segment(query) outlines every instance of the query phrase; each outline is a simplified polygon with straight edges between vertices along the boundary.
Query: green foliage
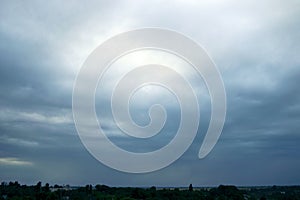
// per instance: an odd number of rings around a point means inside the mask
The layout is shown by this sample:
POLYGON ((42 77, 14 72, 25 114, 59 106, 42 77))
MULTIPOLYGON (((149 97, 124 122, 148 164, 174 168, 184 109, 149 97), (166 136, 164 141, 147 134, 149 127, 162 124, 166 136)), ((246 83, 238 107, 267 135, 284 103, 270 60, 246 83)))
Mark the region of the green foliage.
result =
POLYGON ((193 187, 191 183, 189 186, 189 191, 193 191, 193 187))
POLYGON ((20 185, 18 182, 10 182, 8 183, 2 183, 0 187, 0 200, 48 200, 61 200, 65 199, 74 200, 112 200, 110 199, 119 200, 135 200, 139 199, 148 200, 213 200, 238 200, 242 199, 255 200, 263 199, 274 200, 288 200, 286 199, 300 200, 300 186, 280 187, 281 186, 267 187, 260 187, 238 188, 234 186, 229 186, 221 185, 216 188, 194 188, 191 184, 188 188, 158 189, 153 186, 149 188, 117 188, 104 185, 96 185, 94 188, 91 184, 84 187, 73 188, 68 186, 51 186, 47 183, 43 186, 41 182, 39 182, 33 186, 20 185))
POLYGON ((210 191, 210 194, 211 196, 221 200, 229 200, 227 199, 234 200, 243 200, 244 198, 243 193, 240 191, 239 191, 237 187, 233 186, 227 186, 221 185, 217 188, 215 188, 210 191))

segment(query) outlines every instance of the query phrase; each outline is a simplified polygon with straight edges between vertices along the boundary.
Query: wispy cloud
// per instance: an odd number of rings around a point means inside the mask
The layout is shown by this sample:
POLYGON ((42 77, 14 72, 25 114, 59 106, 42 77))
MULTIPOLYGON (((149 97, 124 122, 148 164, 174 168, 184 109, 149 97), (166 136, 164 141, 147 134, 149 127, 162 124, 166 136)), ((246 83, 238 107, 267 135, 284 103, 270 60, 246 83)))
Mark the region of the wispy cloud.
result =
POLYGON ((20 112, 12 110, 4 110, 0 111, 0 120, 3 121, 7 122, 8 121, 19 121, 31 123, 38 123, 57 124, 68 124, 73 123, 72 116, 71 118, 71 113, 65 113, 57 115, 52 115, 50 114, 46 115, 41 113, 33 112, 20 112))
POLYGON ((15 138, 6 136, 0 136, 0 143, 4 144, 8 144, 21 146, 30 147, 35 147, 39 146, 39 143, 36 141, 32 141, 19 138, 15 138))
POLYGON ((20 166, 32 166, 33 164, 32 162, 19 159, 20 158, 11 157, 7 157, 5 158, 0 158, 0 165, 5 165, 20 166))

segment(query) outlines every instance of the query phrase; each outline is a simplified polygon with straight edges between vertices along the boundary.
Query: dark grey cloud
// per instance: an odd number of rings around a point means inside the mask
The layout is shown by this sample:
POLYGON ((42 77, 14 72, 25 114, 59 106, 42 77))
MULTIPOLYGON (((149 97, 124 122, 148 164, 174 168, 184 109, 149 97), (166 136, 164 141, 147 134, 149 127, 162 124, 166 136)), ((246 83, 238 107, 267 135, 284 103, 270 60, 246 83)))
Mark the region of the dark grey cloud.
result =
MULTIPOLYGON (((45 182, 72 184, 100 183, 121 186, 144 186, 155 185, 159 186, 204 185, 233 184, 243 185, 286 184, 299 184, 300 151, 300 98, 299 79, 300 75, 299 44, 300 25, 299 16, 300 6, 298 1, 265 1, 256 5, 250 1, 239 2, 231 0, 218 2, 174 1, 163 4, 161 1, 137 2, 91 2, 87 4, 77 1, 65 3, 54 1, 43 3, 35 1, 26 4, 21 1, 1 2, 0 12, 0 180, 18 180, 25 183, 33 183, 41 180, 45 182), (71 106, 73 82, 81 65, 90 52, 105 39, 117 33, 134 28, 151 26, 170 28, 181 32, 191 37, 205 47, 219 68, 224 80, 228 101, 226 122, 220 139, 213 151, 204 159, 200 160, 196 157, 208 125, 210 105, 206 95, 199 104, 202 108, 199 133, 186 153, 172 165, 159 171, 140 175, 123 173, 111 169, 100 163, 91 156, 81 143, 73 123, 71 106)), ((172 138, 159 137, 148 143, 137 140, 132 142, 127 138, 118 136, 119 130, 111 123, 108 102, 98 106, 105 111, 103 118, 107 121, 104 128, 118 144, 140 151, 159 147, 172 138)), ((172 135, 178 126, 178 109, 175 104, 168 108, 169 117, 165 128, 162 133, 172 135)), ((140 123, 147 123, 146 107, 133 104, 132 117, 140 123)), ((199 91, 203 89, 203 84, 197 83, 199 91)))

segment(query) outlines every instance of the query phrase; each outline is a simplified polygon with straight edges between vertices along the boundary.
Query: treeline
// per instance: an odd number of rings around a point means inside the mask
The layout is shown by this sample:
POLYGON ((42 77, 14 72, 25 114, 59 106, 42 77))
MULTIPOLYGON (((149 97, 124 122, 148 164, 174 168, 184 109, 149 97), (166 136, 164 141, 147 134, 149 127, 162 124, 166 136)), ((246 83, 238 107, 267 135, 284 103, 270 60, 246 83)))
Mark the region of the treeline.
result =
POLYGON ((3 200, 107 200, 154 200, 183 200, 187 199, 196 200, 245 200, 255 200, 253 199, 262 200, 268 199, 275 200, 300 200, 300 186, 292 186, 282 187, 278 186, 268 187, 258 187, 238 188, 234 186, 227 186, 221 185, 215 188, 195 188, 191 185, 185 189, 175 188, 169 189, 171 188, 158 189, 154 186, 149 188, 115 187, 111 187, 104 185, 87 185, 84 187, 59 186, 59 185, 50 186, 47 182, 44 186, 40 181, 35 185, 29 186, 25 185, 21 185, 17 182, 10 182, 8 183, 2 182, 0 189, 0 199, 3 200))

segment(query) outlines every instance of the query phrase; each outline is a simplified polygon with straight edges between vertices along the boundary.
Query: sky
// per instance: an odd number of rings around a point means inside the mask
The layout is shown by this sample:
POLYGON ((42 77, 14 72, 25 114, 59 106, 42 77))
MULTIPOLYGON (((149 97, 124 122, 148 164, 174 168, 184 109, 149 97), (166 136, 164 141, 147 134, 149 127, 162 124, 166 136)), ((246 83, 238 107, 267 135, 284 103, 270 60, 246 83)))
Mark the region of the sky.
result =
MULTIPOLYGON (((119 1, 53 1, 1 1, 0 5, 0 181, 18 181, 24 184, 34 184, 40 181, 44 183, 77 185, 94 184, 104 184, 114 186, 187 186, 191 183, 195 186, 214 186, 222 184, 246 185, 293 185, 300 184, 300 79, 300 39, 300 2, 296 0, 281 1, 277 0, 252 1, 222 0, 198 1, 194 0, 152 1, 135 1, 131 0, 119 1), (86 149, 80 140, 75 127, 72 114, 72 92, 76 76, 87 57, 95 48, 107 39, 122 32, 145 27, 156 27, 174 30, 191 38, 204 48, 217 66, 223 79, 227 97, 227 112, 225 124, 220 139, 208 156, 203 159, 198 159, 198 152, 209 123, 210 115, 210 104, 209 95, 202 80, 192 82, 200 101, 201 115, 198 134, 189 149, 176 161, 166 168, 153 172, 141 174, 125 173, 109 168, 94 158, 86 149)), ((174 136, 180 120, 178 103, 172 94, 158 87, 152 86, 134 94, 130 106, 132 118, 137 124, 146 125, 149 121, 147 111, 155 102, 164 105, 168 114, 168 118, 160 135, 147 141, 135 140, 122 135, 113 122, 108 101, 98 89, 96 93, 96 107, 99 120, 105 120, 104 129, 112 141, 123 148, 131 151, 144 152, 162 147, 174 136)), ((146 53, 137 57, 150 61, 155 53, 146 53)), ((119 66, 124 66, 127 61, 119 62, 119 66)), ((117 74, 111 74, 110 80, 117 74)))

